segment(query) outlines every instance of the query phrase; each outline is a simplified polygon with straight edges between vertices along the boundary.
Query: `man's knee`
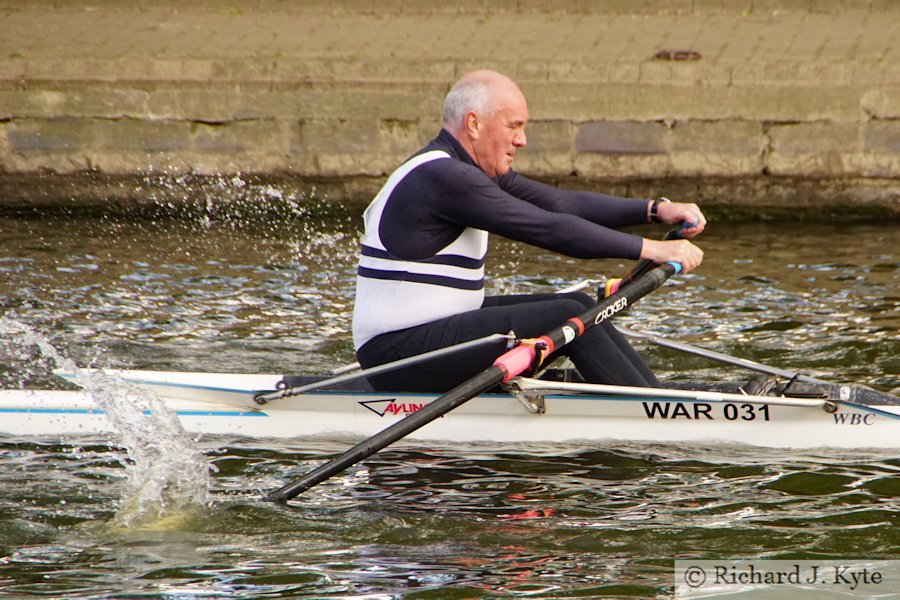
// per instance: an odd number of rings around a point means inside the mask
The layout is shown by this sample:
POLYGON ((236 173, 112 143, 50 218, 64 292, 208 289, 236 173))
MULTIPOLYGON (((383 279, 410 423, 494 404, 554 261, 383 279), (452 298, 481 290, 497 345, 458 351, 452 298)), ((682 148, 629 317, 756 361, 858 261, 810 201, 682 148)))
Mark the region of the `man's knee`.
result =
POLYGON ((596 301, 586 294, 581 292, 573 292, 571 293, 561 294, 560 297, 577 302, 579 306, 579 313, 586 309, 595 305, 596 301))
MULTIPOLYGON (((594 305, 590 303, 586 305, 578 298, 562 298, 556 302, 556 307, 559 315, 565 318, 569 318, 577 316, 584 312, 587 307, 594 305)), ((583 297, 587 300, 587 295, 583 297)))

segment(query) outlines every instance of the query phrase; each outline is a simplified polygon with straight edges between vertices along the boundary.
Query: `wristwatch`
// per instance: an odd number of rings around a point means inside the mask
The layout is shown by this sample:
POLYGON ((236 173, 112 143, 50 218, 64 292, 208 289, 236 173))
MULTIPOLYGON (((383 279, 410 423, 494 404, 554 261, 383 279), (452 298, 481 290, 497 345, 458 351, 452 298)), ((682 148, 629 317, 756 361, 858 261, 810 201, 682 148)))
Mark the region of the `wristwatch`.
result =
POLYGON ((668 203, 671 201, 667 198, 663 197, 657 197, 653 202, 651 206, 649 214, 651 222, 656 223, 661 223, 662 221, 658 215, 658 208, 661 203, 668 203))

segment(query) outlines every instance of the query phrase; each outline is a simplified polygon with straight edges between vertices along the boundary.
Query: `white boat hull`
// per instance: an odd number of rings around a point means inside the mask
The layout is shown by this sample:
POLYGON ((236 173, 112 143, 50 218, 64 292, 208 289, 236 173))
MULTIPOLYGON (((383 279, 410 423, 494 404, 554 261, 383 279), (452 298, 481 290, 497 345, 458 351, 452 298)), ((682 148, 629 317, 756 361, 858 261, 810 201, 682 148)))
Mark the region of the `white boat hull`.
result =
MULTIPOLYGON (((446 441, 460 443, 480 441, 504 442, 593 441, 626 440, 630 441, 746 444, 769 447, 798 448, 834 447, 843 448, 900 448, 900 406, 892 404, 866 406, 840 401, 837 411, 831 414, 820 407, 769 405, 755 402, 707 401, 616 395, 545 393, 543 414, 534 413, 515 397, 503 394, 481 395, 408 436, 410 440, 446 441)), ((120 371, 115 374, 126 382, 154 391, 189 432, 258 438, 369 437, 435 399, 435 395, 362 392, 317 391, 260 405, 253 402, 255 392, 274 389, 281 376, 135 371, 120 371)), ((111 424, 87 391, 0 391, 0 436, 63 436, 113 433, 111 424)))

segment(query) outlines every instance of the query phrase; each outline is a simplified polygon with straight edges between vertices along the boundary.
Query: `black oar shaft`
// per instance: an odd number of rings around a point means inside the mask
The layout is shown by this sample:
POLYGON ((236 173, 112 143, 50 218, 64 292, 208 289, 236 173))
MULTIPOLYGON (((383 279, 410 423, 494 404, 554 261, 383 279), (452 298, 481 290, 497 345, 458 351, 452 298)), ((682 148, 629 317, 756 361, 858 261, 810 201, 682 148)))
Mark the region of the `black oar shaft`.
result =
MULTIPOLYGON (((671 275, 681 268, 672 263, 665 263, 647 272, 637 279, 574 318, 570 319, 541 338, 549 341, 551 347, 547 350, 547 354, 569 343, 592 327, 599 324, 625 309, 631 304, 662 285, 671 275)), ((507 355, 516 353, 520 347, 509 351, 507 355)), ((520 371, 512 375, 519 375, 520 371)))
MULTIPOLYGON (((623 279, 621 285, 623 286, 632 282, 636 279, 640 277, 653 268, 658 264, 649 259, 642 259, 623 279)), ((667 232, 663 238, 664 241, 669 241, 682 239, 680 230, 687 225, 686 223, 678 227, 672 229, 667 232)))
MULTIPOLYGON (((284 502, 335 475, 431 422, 483 392, 526 371, 534 362, 535 353, 542 351, 532 345, 523 344, 508 351, 496 360, 493 365, 415 412, 348 450, 335 459, 318 467, 298 480, 269 493, 265 498, 270 501, 284 502)), ((549 346, 543 350, 545 356, 554 350, 563 347, 592 327, 608 319, 658 287, 681 266, 667 263, 650 271, 629 285, 551 331, 538 340, 549 346)))
POLYGON ((266 496, 267 501, 284 502, 352 466, 411 433, 503 381, 505 372, 497 366, 490 367, 429 404, 353 447, 335 459, 318 467, 296 481, 271 492, 266 496))

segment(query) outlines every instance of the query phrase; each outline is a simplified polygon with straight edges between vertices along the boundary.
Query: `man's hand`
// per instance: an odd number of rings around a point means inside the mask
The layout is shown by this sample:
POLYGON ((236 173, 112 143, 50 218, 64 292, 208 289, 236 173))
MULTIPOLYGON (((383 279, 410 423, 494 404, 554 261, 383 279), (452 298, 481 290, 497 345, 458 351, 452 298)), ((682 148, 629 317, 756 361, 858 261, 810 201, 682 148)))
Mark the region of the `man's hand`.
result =
POLYGON ((703 251, 688 240, 657 241, 644 238, 640 259, 649 259, 657 263, 662 263, 672 261, 680 263, 685 273, 690 272, 701 264, 703 257, 703 251))
POLYGON ((657 216, 663 223, 672 224, 677 224, 686 223, 687 226, 679 230, 679 235, 684 238, 690 239, 701 233, 704 229, 707 222, 701 210, 696 204, 690 203, 686 203, 668 202, 659 204, 657 208, 657 216))

